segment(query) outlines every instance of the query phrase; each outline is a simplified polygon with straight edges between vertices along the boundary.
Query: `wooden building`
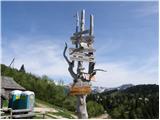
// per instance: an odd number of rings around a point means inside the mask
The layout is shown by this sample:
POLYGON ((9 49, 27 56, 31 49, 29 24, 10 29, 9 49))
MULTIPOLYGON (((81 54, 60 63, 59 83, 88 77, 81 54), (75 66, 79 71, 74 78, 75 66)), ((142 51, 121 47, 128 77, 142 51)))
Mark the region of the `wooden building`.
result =
POLYGON ((9 93, 14 90, 19 90, 23 91, 26 89, 21 86, 16 82, 15 82, 13 78, 5 76, 1 76, 1 108, 3 104, 3 100, 5 99, 9 100, 9 93))

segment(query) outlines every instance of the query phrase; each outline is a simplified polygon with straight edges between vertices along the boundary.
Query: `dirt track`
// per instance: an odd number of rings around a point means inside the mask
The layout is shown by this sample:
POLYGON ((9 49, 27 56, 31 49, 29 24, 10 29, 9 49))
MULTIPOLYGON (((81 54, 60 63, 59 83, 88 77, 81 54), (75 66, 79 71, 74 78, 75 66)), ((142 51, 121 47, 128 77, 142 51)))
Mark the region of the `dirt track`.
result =
POLYGON ((101 115, 90 119, 110 119, 110 116, 107 114, 103 114, 101 115))
MULTIPOLYGON (((47 112, 57 112, 59 111, 53 108, 51 108, 48 106, 40 103, 36 103, 36 105, 39 107, 35 107, 34 110, 36 112, 43 113, 47 113, 46 117, 44 118, 47 119, 54 119, 52 118, 61 119, 68 119, 61 116, 57 116, 49 113, 47 112)), ((107 114, 103 114, 101 115, 90 119, 108 119, 111 117, 107 114)), ((76 120, 77 118, 77 116, 73 115, 72 115, 76 120)))

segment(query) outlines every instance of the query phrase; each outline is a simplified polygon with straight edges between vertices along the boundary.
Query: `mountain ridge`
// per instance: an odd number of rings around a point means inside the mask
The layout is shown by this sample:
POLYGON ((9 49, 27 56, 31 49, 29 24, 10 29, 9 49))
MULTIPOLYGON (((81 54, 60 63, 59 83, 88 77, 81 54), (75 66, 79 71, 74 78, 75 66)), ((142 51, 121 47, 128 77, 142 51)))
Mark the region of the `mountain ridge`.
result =
MULTIPOLYGON (((129 84, 125 85, 122 85, 115 88, 117 89, 110 89, 109 91, 105 91, 105 92, 91 94, 87 96, 87 107, 89 115, 89 117, 93 117, 101 115, 105 113, 105 110, 110 117, 113 118, 158 118, 158 114, 159 106, 157 106, 159 99, 159 85, 151 84, 153 85, 134 85, 129 84)), ((24 71, 20 71, 14 68, 10 68, 4 65, 1 65, 1 75, 4 76, 8 76, 13 77, 16 82, 21 85, 28 90, 34 91, 37 99, 44 101, 58 107, 63 108, 76 114, 75 112, 76 108, 76 97, 74 96, 67 96, 64 91, 65 86, 60 86, 55 84, 53 80, 50 79, 46 76, 38 77, 34 75, 31 73, 27 73, 24 71)), ((100 88, 104 89, 103 87, 100 88)))

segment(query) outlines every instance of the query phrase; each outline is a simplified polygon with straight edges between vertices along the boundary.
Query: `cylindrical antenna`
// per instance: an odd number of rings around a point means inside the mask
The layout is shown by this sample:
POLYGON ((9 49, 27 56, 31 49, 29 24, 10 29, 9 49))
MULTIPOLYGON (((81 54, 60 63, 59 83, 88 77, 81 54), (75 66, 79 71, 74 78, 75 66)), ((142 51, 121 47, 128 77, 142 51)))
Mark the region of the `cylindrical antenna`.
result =
POLYGON ((76 32, 78 32, 79 28, 79 15, 77 11, 76 16, 76 32))
POLYGON ((90 15, 90 35, 92 36, 93 35, 94 27, 94 16, 92 15, 90 15))
POLYGON ((84 28, 85 24, 85 12, 84 8, 81 12, 81 31, 84 31, 85 27, 84 28))

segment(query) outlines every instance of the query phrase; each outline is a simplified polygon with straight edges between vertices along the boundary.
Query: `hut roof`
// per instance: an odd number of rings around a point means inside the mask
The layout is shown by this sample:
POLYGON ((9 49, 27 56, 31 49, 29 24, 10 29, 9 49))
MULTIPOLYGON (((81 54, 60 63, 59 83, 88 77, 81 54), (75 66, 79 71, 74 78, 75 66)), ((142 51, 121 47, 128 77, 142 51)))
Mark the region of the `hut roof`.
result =
POLYGON ((19 90, 25 90, 25 88, 24 88, 14 81, 14 79, 10 77, 2 76, 1 79, 1 89, 6 89, 19 90))

